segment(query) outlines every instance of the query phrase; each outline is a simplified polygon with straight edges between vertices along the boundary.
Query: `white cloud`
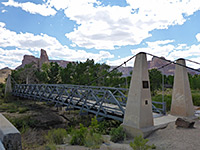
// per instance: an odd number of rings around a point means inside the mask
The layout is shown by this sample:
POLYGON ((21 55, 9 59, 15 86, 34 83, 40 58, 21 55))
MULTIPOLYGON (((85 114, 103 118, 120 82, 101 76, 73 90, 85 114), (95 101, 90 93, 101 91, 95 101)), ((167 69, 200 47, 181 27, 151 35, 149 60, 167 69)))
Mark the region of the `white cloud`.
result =
POLYGON ((34 54, 29 51, 35 52, 38 52, 41 48, 46 50, 48 54, 51 59, 61 59, 69 61, 85 61, 88 59, 87 58, 96 60, 94 61, 97 62, 101 62, 109 58, 113 58, 114 56, 109 52, 105 51, 101 51, 98 53, 89 53, 83 50, 74 50, 65 45, 62 45, 56 38, 49 36, 46 34, 35 35, 31 33, 19 33, 19 34, 13 31, 6 29, 5 24, 6 23, 0 22, 0 35, 4 35, 0 37, 0 66, 8 66, 12 68, 18 67, 17 66, 22 63, 21 62, 24 54, 30 54, 28 55, 34 54), (7 50, 14 47, 17 49, 13 50, 7 50))
POLYGON ((19 7, 25 11, 30 13, 33 14, 39 14, 43 16, 47 16, 54 15, 57 13, 55 9, 51 8, 51 6, 49 6, 49 5, 45 3, 46 4, 37 4, 29 2, 21 3, 16 2, 13 0, 8 0, 8 2, 2 2, 2 4, 6 6, 19 7))
POLYGON ((13 69, 18 66, 20 65, 24 55, 32 55, 32 53, 27 50, 18 49, 8 50, 0 48, 0 68, 6 67, 10 66, 9 67, 13 69))
POLYGON ((199 32, 196 36, 197 41, 200 42, 200 34, 199 32))
POLYGON ((5 27, 5 23, 1 22, 0 21, 0 26, 1 28, 5 27))
POLYGON ((12 31, 9 30, 5 28, 5 24, 1 22, 0 23, 0 35, 4 35, 2 36, 0 36, 0 47, 17 47, 23 49, 35 48, 39 48, 44 47, 42 48, 55 47, 62 47, 62 46, 56 38, 52 37, 49 36, 45 34, 35 35, 31 33, 21 33, 17 34, 16 32, 12 31))
MULTIPOLYGON (((200 57, 200 44, 198 45, 194 45, 188 46, 184 49, 180 49, 182 50, 175 48, 168 56, 169 58, 175 60, 179 58, 189 58, 193 59, 197 57, 200 57)), ((200 69, 200 66, 199 67, 200 69)))
POLYGON ((51 7, 55 7, 56 10, 64 9, 68 7, 70 0, 48 0, 48 2, 47 2, 51 7))
MULTIPOLYGON (((128 57, 119 58, 121 59, 113 60, 114 61, 107 60, 106 63, 107 64, 111 66, 119 66, 120 65, 132 57, 133 56, 126 56, 128 57)), ((128 63, 127 61, 126 66, 124 63, 123 67, 129 67, 127 66, 131 67, 135 66, 134 65, 135 58, 131 59, 128 63)))
MULTIPOLYGON (((157 56, 165 56, 165 57, 169 55, 170 52, 174 50, 175 47, 171 43, 175 41, 171 40, 163 40, 163 41, 147 42, 147 47, 139 48, 131 50, 132 54, 134 54, 134 55, 140 52, 143 52, 150 53, 157 56)), ((148 60, 152 58, 148 56, 148 60)))
POLYGON ((4 9, 0 12, 4 13, 8 11, 7 10, 4 9))
POLYGON ((131 5, 126 7, 114 6, 102 6, 94 7, 91 3, 87 3, 89 1, 84 1, 85 3, 80 5, 75 5, 70 3, 65 11, 66 16, 75 21, 80 25, 72 32, 65 34, 69 39, 77 45, 81 47, 101 49, 113 49, 117 46, 135 45, 141 43, 141 41, 152 35, 149 32, 155 29, 166 29, 170 26, 175 25, 182 25, 186 20, 183 16, 184 14, 188 16, 193 14, 196 11, 200 9, 200 0, 192 0, 176 1, 168 0, 164 1, 158 0, 151 0, 153 1, 145 0, 144 1, 138 0, 126 0, 131 5), (138 9, 138 13, 131 13, 134 11, 131 9, 138 9))
POLYGON ((157 29, 166 29, 170 26, 177 25, 181 25, 187 20, 183 17, 191 15, 198 10, 200 10, 200 1, 198 0, 154 0, 126 0, 130 5, 125 7, 117 6, 109 6, 100 5, 101 3, 97 0, 50 0, 44 1, 43 0, 44 4, 36 4, 28 2, 26 3, 19 3, 12 0, 7 1, 9 2, 3 2, 4 5, 9 6, 20 7, 24 10, 33 14, 37 13, 44 16, 55 15, 57 10, 64 10, 65 15, 71 20, 75 21, 78 26, 71 32, 65 34, 73 43, 80 47, 88 48, 103 49, 116 49, 116 47, 131 45, 136 45, 141 43, 145 39, 151 36, 150 31, 157 29), (137 10, 135 14, 133 10, 137 10))

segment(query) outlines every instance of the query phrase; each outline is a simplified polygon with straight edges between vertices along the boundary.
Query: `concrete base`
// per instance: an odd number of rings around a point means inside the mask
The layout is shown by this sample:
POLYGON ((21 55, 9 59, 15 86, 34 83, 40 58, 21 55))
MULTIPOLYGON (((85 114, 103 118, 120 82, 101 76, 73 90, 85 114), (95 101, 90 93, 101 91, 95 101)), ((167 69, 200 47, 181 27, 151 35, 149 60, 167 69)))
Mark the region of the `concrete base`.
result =
POLYGON ((5 118, 1 113, 0 116, 0 140, 3 144, 6 150, 20 150, 22 149, 21 142, 21 137, 20 132, 5 118))
POLYGON ((146 128, 139 129, 132 126, 127 125, 123 124, 120 126, 122 126, 126 133, 127 137, 131 138, 142 135, 142 137, 146 138, 148 136, 154 131, 154 126, 146 128))
POLYGON ((157 126, 163 125, 166 124, 166 125, 170 123, 171 122, 175 122, 178 117, 177 116, 173 116, 169 114, 168 115, 162 116, 155 118, 154 119, 154 125, 157 126))
POLYGON ((121 125, 124 129, 126 133, 129 138, 133 138, 133 137, 141 135, 145 138, 149 136, 151 134, 157 130, 162 129, 166 127, 167 127, 168 124, 172 122, 175 122, 178 117, 170 115, 164 115, 166 116, 161 116, 154 118, 154 126, 153 126, 146 128, 139 129, 128 125, 123 124, 121 125))

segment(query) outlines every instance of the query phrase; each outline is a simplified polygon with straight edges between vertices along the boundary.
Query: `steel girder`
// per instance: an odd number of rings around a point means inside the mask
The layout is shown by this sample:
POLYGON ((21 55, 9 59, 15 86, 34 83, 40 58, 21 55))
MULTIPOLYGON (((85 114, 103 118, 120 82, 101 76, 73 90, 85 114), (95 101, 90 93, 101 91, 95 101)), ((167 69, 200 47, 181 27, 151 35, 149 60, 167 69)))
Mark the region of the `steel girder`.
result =
MULTIPOLYGON (((128 90, 123 88, 106 87, 88 86, 73 85, 61 84, 15 84, 12 92, 14 96, 24 97, 25 98, 43 101, 51 102, 58 106, 65 106, 66 110, 75 109, 79 109, 80 113, 85 112, 93 113, 97 116, 101 116, 107 118, 123 121, 125 110, 128 92, 128 90)), ((165 114, 165 103, 159 102, 152 102, 152 108, 154 112, 161 113, 165 114), (154 105, 154 104, 162 106, 159 108, 154 105)))

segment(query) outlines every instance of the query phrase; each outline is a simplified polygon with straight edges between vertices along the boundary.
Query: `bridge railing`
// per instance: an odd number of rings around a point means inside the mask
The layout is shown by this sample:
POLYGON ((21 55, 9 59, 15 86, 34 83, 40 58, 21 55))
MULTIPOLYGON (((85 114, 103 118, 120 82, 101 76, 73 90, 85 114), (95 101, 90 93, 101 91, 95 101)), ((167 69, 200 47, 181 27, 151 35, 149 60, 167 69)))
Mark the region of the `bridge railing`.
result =
MULTIPOLYGON (((13 95, 26 98, 43 101, 53 102, 58 106, 66 106, 66 110, 75 109, 79 109, 81 113, 85 111, 92 113, 97 115, 95 116, 102 116, 104 117, 122 121, 124 116, 127 98, 128 89, 122 88, 91 86, 70 85, 64 84, 15 84, 13 90, 13 95)), ((152 102, 154 103, 162 105, 162 107, 158 108, 153 105, 153 111, 159 113, 163 113, 163 108, 164 104, 160 102, 152 102)))

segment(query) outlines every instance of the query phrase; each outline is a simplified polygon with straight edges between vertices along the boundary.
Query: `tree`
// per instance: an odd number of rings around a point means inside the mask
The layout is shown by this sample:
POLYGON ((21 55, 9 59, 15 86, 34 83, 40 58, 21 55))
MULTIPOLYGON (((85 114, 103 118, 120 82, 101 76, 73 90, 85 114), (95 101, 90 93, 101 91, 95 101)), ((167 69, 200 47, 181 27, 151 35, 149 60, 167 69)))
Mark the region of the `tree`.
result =
POLYGON ((40 82, 41 83, 56 84, 60 82, 60 69, 59 65, 55 62, 56 63, 52 62, 50 64, 46 63, 43 64, 40 70, 39 70, 35 73, 37 77, 40 82))
POLYGON ((48 78, 49 79, 48 82, 50 84, 55 84, 59 83, 60 79, 60 75, 59 71, 60 73, 60 68, 58 64, 55 62, 56 63, 51 62, 50 64, 50 68, 47 70, 48 78))
POLYGON ((37 67, 33 61, 33 63, 27 64, 23 67, 25 68, 21 68, 17 70, 14 70, 11 72, 11 76, 17 83, 21 84, 25 84, 28 77, 28 82, 33 84, 34 83, 38 83, 38 79, 35 73, 37 72, 37 67))
POLYGON ((150 85, 151 91, 154 96, 157 89, 158 91, 161 87, 162 83, 162 75, 160 71, 156 69, 152 69, 148 71, 150 72, 149 73, 150 85))

